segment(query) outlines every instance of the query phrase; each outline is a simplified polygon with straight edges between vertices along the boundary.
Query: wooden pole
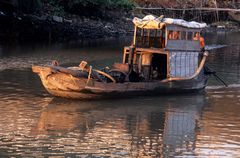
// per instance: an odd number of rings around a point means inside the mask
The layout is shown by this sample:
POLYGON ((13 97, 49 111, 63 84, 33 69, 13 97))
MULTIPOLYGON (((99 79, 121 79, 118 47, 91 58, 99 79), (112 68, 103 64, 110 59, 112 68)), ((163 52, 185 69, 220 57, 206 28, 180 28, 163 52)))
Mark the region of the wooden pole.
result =
POLYGON ((166 47, 168 40, 168 31, 166 27, 165 29, 165 47, 166 47))
POLYGON ((137 26, 135 26, 134 33, 133 44, 135 47, 136 43, 136 39, 137 31, 137 26))
POLYGON ((134 58, 133 60, 135 51, 135 46, 134 45, 129 47, 129 52, 128 63, 130 67, 130 72, 132 70, 133 66, 133 62, 134 58))
POLYGON ((185 6, 182 13, 182 19, 184 19, 185 15, 185 6))
MULTIPOLYGON (((218 10, 216 10, 216 17, 217 19, 215 20, 219 21, 219 15, 218 10)), ((215 0, 215 5, 216 9, 218 8, 217 1, 218 0, 215 0)))
POLYGON ((146 30, 148 31, 148 45, 150 48, 150 30, 146 30))
MULTIPOLYGON (((203 21, 202 18, 202 10, 200 10, 200 21, 202 22, 203 21)), ((202 3, 202 0, 201 2, 200 0, 201 5, 201 9, 203 4, 202 3)))
POLYGON ((141 48, 144 44, 144 29, 142 27, 141 34, 141 48))
POLYGON ((129 58, 128 63, 130 64, 130 68, 132 68, 133 60, 134 53, 136 44, 137 29, 137 26, 135 26, 134 33, 133 45, 131 47, 130 45, 129 52, 129 58))

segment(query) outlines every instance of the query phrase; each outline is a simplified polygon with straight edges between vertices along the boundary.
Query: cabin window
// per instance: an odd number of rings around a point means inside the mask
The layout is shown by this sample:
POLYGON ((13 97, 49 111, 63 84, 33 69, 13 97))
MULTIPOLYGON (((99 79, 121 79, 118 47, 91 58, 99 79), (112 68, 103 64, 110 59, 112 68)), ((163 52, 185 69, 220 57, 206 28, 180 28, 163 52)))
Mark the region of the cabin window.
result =
POLYGON ((187 35, 187 40, 193 40, 193 32, 188 32, 187 35))
POLYGON ((168 30, 168 39, 171 40, 179 40, 180 38, 180 33, 181 35, 180 31, 174 31, 170 30, 169 32, 168 30))
POLYGON ((172 37, 173 31, 169 30, 168 33, 168 39, 171 39, 172 37))
POLYGON ((182 31, 181 34, 181 40, 187 40, 186 35, 188 34, 184 31, 182 31))
POLYGON ((200 40, 200 32, 194 32, 194 35, 193 40, 200 40))
POLYGON ((193 32, 179 31, 175 31, 169 30, 168 33, 168 39, 171 40, 194 40, 195 37, 197 32, 193 32))
POLYGON ((164 48, 165 46, 165 34, 164 30, 156 29, 138 29, 137 34, 136 41, 136 45, 137 47, 148 48, 152 47, 157 48, 164 48))
POLYGON ((198 43, 198 41, 194 39, 195 33, 200 32, 200 29, 190 28, 183 27, 175 25, 168 25, 167 28, 167 38, 166 49, 169 50, 176 50, 181 51, 179 50, 186 51, 200 51, 199 41, 198 43))

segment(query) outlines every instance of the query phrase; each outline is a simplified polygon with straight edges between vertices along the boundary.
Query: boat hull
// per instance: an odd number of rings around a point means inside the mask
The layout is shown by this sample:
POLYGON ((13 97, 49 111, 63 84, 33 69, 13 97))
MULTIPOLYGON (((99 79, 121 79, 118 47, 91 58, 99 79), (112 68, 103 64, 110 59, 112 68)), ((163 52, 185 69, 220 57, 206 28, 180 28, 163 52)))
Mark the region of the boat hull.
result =
POLYGON ((159 81, 145 82, 136 82, 114 83, 105 83, 97 81, 92 79, 82 78, 75 77, 70 74, 59 72, 53 72, 51 68, 45 67, 35 66, 37 67, 33 67, 33 71, 39 75, 41 79, 43 85, 48 92, 54 96, 75 99, 91 99, 108 98, 131 97, 135 96, 158 95, 162 94, 183 93, 193 93, 201 91, 206 87, 208 76, 204 74, 203 69, 199 74, 199 75, 192 79, 175 81, 171 81, 163 82, 159 81))
POLYGON ((228 12, 229 15, 231 19, 235 21, 240 23, 240 13, 228 12))

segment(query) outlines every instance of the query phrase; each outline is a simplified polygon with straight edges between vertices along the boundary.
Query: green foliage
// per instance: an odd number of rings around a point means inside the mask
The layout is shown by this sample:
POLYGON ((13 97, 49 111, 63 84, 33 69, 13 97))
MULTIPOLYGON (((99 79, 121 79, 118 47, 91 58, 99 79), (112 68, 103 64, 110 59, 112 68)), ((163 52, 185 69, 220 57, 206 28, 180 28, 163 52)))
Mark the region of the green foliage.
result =
POLYGON ((134 4, 132 0, 49 0, 48 2, 58 6, 65 5, 62 7, 67 7, 71 8, 77 5, 77 6, 90 7, 98 7, 102 9, 109 9, 113 8, 126 9, 130 9, 134 7, 134 4))
POLYGON ((16 5, 18 11, 20 11, 24 13, 33 13, 37 11, 41 10, 42 6, 42 1, 40 0, 28 0, 26 3, 26 0, 16 0, 14 1, 13 1, 16 5))
POLYGON ((118 6, 122 8, 128 9, 132 9, 134 6, 134 2, 130 0, 111 0, 116 2, 113 2, 117 5, 115 6, 118 6))
POLYGON ((86 16, 104 16, 106 15, 108 10, 112 11, 117 10, 129 10, 133 8, 134 7, 134 3, 133 0, 39 0, 37 1, 41 1, 42 4, 46 6, 56 15, 62 15, 66 13, 75 14, 86 16))
MULTIPOLYGON (((59 16, 63 14, 64 12, 64 7, 61 3, 61 0, 47 0, 49 1, 45 0, 45 2, 43 3, 47 4, 48 3, 51 7, 52 5, 51 10, 53 11, 54 15, 59 15, 59 16)), ((39 0, 42 1, 44 0, 39 0)))
POLYGON ((36 0, 36 4, 38 8, 41 8, 42 6, 42 0, 36 0))

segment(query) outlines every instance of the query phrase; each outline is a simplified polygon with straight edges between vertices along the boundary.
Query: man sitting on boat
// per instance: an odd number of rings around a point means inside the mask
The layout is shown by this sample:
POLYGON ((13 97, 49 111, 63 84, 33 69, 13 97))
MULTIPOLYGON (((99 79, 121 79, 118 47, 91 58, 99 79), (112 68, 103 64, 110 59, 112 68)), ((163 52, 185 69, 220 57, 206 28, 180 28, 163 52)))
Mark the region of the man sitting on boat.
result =
POLYGON ((198 32, 194 35, 196 36, 192 39, 195 40, 199 40, 200 42, 200 47, 202 51, 204 51, 205 43, 204 39, 201 35, 200 37, 200 33, 198 32))
POLYGON ((174 32, 170 32, 169 35, 169 39, 175 40, 179 39, 179 32, 177 31, 172 31, 174 32))

